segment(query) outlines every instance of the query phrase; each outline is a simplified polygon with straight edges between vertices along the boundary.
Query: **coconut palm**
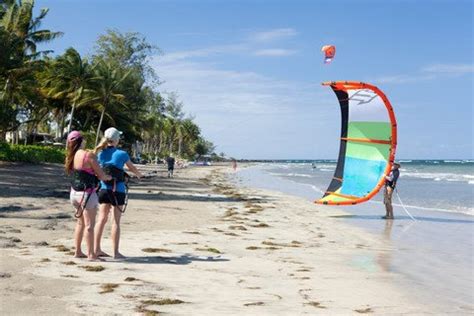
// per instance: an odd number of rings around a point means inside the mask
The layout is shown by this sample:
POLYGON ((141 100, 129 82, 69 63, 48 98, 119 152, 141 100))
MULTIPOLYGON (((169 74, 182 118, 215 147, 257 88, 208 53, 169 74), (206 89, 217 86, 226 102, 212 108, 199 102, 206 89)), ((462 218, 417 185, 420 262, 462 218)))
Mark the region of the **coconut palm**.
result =
POLYGON ((92 69, 86 60, 82 59, 79 53, 73 48, 69 48, 63 55, 58 57, 52 64, 43 81, 43 87, 47 90, 47 95, 53 98, 66 98, 70 100, 72 104, 70 119, 67 130, 68 134, 70 132, 76 106, 81 104, 85 89, 92 79, 92 69))
POLYGON ((62 35, 62 32, 53 32, 49 30, 39 30, 43 19, 44 19, 49 11, 49 8, 42 8, 39 15, 35 19, 33 16, 34 0, 9 0, 3 2, 0 24, 6 31, 14 34, 23 41, 22 49, 24 56, 30 58, 34 58, 43 53, 51 52, 49 51, 37 52, 37 44, 48 42, 62 35))
POLYGON ((110 105, 115 104, 122 106, 126 106, 123 83, 127 78, 131 71, 126 72, 109 62, 99 60, 94 67, 94 76, 91 81, 92 81, 91 88, 86 91, 86 95, 82 103, 85 104, 91 104, 101 111, 101 114, 96 136, 95 145, 97 145, 102 124, 104 116, 110 105))

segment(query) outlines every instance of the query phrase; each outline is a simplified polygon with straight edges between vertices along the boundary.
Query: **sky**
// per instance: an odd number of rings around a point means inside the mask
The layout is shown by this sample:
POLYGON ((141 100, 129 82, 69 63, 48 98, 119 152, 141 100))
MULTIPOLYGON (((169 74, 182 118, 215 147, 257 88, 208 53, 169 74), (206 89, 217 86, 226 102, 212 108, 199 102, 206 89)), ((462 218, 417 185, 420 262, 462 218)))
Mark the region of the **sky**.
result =
POLYGON ((58 54, 72 46, 85 55, 92 54, 95 40, 109 28, 125 32, 140 32, 150 43, 159 47, 161 52, 149 60, 163 83, 157 88, 164 94, 177 92, 187 114, 193 117, 205 137, 216 145, 216 152, 241 159, 336 159, 338 155, 340 131, 340 112, 338 102, 331 89, 320 84, 325 81, 348 80, 362 81, 376 85, 387 95, 394 109, 398 126, 397 159, 474 159, 473 100, 473 1, 338 1, 188 0, 165 1, 155 0, 114 1, 110 0, 36 0, 36 8, 48 7, 50 11, 41 27, 64 32, 64 36, 46 45, 58 54), (320 48, 328 43, 337 46, 336 57, 330 65, 324 65, 320 48))

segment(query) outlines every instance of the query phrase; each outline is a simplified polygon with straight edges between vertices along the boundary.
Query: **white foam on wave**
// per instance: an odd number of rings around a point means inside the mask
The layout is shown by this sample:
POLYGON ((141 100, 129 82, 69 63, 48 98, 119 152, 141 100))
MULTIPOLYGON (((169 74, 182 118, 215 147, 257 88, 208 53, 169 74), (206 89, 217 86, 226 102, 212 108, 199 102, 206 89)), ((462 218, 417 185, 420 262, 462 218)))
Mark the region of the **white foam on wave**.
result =
MULTIPOLYGON (((406 207, 407 209, 411 209, 427 211, 433 211, 447 213, 455 213, 459 214, 460 213, 466 215, 474 216, 474 208, 467 207, 463 208, 452 209, 448 209, 429 207, 424 207, 420 206, 403 204, 404 205, 397 203, 393 203, 393 206, 402 207, 406 207)), ((382 201, 378 201, 370 200, 369 203, 378 204, 383 204, 383 202, 382 201)))
POLYGON ((300 177, 311 178, 312 176, 307 174, 291 173, 284 175, 290 177, 300 177))
POLYGON ((472 179, 474 179, 474 175, 470 175, 451 173, 441 173, 419 172, 410 172, 405 170, 401 170, 404 171, 400 173, 400 177, 403 178, 403 177, 425 179, 431 179, 435 181, 461 182, 467 182, 472 179))
POLYGON ((319 170, 325 172, 334 172, 335 169, 331 169, 321 168, 317 170, 319 170))

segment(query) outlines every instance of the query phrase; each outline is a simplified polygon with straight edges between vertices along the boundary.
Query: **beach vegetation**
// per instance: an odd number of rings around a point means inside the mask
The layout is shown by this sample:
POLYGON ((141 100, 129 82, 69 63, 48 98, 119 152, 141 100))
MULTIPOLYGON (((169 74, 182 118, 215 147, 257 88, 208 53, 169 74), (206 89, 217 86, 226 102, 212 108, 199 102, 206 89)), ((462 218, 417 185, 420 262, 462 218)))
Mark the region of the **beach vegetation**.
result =
POLYGON ((140 280, 134 277, 127 277, 123 280, 127 282, 139 281, 140 280))
POLYGON ((113 292, 115 288, 116 288, 120 285, 119 284, 111 283, 105 283, 100 286, 101 290, 99 293, 99 294, 103 294, 113 292))
POLYGON ((105 267, 99 265, 97 266, 92 266, 86 265, 88 266, 79 266, 89 272, 99 272, 105 270, 105 267))
POLYGON ((44 162, 55 163, 60 163, 64 162, 65 154, 63 149, 59 148, 47 147, 43 146, 31 145, 16 145, 5 143, 0 143, 0 160, 5 161, 19 162, 38 163, 44 162))
POLYGON ((162 248, 146 248, 142 249, 143 252, 152 253, 163 252, 168 253, 172 252, 171 250, 162 248))
MULTIPOLYGON (((85 136, 88 147, 93 147, 98 141, 104 130, 112 125, 124 133, 123 147, 132 152, 132 159, 158 162, 173 153, 177 158, 190 159, 213 154, 215 146, 203 136, 193 117, 185 113, 184 106, 177 92, 163 93, 159 91, 160 77, 152 63, 162 57, 157 45, 151 43, 140 33, 115 30, 105 30, 95 43, 93 51, 83 55, 75 47, 69 47, 63 52, 56 53, 47 49, 47 44, 64 34, 58 30, 50 30, 41 26, 47 22, 48 8, 41 9, 37 16, 34 0, 12 0, 0 2, 0 141, 16 145, 26 145, 37 141, 28 135, 45 134, 53 141, 43 141, 41 145, 53 145, 64 148, 67 133, 71 130, 80 130, 85 136)), ((35 162, 62 162, 64 158, 62 151, 50 149, 43 151, 37 147, 17 148, 2 146, 0 148, 0 160, 35 162), (22 155, 26 151, 41 152, 33 155, 22 155)))
POLYGON ((221 250, 220 252, 218 249, 210 247, 205 247, 207 248, 197 248, 194 250, 201 251, 205 251, 214 253, 219 254, 221 254, 221 250))
POLYGON ((62 264, 67 265, 75 265, 77 264, 73 261, 65 261, 67 262, 62 262, 62 264))
POLYGON ((146 306, 151 305, 170 305, 181 304, 185 303, 184 301, 177 299, 172 299, 167 298, 163 299, 160 299, 156 300, 152 299, 143 301, 141 303, 146 306))

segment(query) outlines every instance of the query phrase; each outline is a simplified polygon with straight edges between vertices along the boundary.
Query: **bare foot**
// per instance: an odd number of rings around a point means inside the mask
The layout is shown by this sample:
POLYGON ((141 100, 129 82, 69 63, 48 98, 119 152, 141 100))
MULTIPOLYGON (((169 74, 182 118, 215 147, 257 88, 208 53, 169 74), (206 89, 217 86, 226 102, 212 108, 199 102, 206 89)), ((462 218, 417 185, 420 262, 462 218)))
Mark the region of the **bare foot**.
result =
POLYGON ((98 251, 97 253, 96 251, 96 256, 99 257, 112 257, 106 253, 102 251, 98 251))
POLYGON ((87 254, 86 256, 82 251, 77 251, 79 252, 75 252, 74 257, 77 258, 87 258, 87 254))
POLYGON ((101 258, 94 256, 91 257, 90 258, 89 256, 88 261, 93 262, 104 262, 105 260, 101 258))
POLYGON ((122 259, 126 258, 126 257, 119 253, 116 253, 114 256, 115 259, 122 259))

